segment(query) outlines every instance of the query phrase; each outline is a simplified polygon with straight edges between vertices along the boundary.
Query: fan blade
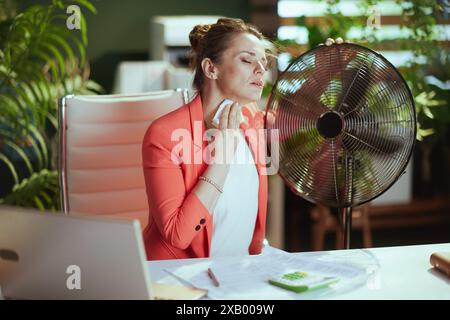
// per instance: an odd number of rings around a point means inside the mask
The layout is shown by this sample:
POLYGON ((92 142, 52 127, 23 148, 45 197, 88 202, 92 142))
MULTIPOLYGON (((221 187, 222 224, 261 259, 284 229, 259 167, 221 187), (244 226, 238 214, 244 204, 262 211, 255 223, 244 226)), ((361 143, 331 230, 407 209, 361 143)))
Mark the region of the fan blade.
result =
POLYGON ((320 50, 315 53, 315 63, 317 67, 316 77, 320 77, 321 83, 325 83, 327 85, 322 85, 325 89, 324 93, 323 93, 327 100, 327 105, 329 109, 335 109, 338 105, 341 90, 337 88, 343 87, 339 83, 341 82, 342 74, 342 70, 346 70, 350 62, 354 60, 356 52, 352 50, 343 50, 337 46, 331 46, 325 50, 320 50))
POLYGON ((278 108, 272 105, 273 109, 268 110, 266 120, 266 128, 269 130, 278 129, 280 143, 290 143, 290 140, 295 140, 296 135, 299 133, 299 128, 303 129, 302 131, 313 129, 315 128, 315 123, 318 115, 308 108, 310 107, 304 103, 296 103, 290 99, 288 95, 279 96, 275 93, 277 100, 277 105, 282 105, 284 108, 278 108))
POLYGON ((337 170, 339 159, 339 151, 341 148, 341 144, 340 139, 325 139, 323 142, 318 152, 313 157, 308 168, 308 172, 313 186, 321 186, 314 190, 312 196, 317 201, 321 201, 318 199, 324 199, 328 202, 334 203, 338 203, 342 193, 342 186, 338 181, 339 180, 337 170))
POLYGON ((280 175, 288 182, 290 189, 296 193, 305 195, 307 194, 309 199, 315 202, 322 203, 332 203, 337 206, 343 193, 342 186, 338 181, 338 171, 337 164, 339 160, 339 154, 341 151, 341 144, 340 139, 321 140, 323 141, 316 147, 312 151, 310 147, 300 148, 288 151, 289 154, 284 157, 283 166, 280 171, 280 175), (303 159, 303 166, 300 168, 295 165, 299 159, 303 159), (304 149, 311 150, 305 153, 304 149))
POLYGON ((372 76, 369 71, 369 67, 364 63, 359 69, 344 70, 342 78, 342 92, 340 96, 336 105, 336 110, 339 111, 345 115, 349 113, 354 111, 360 107, 360 103, 365 96, 367 91, 371 84, 372 80, 372 76))
POLYGON ((318 82, 312 73, 294 92, 286 97, 291 101, 295 101, 295 104, 305 109, 309 110, 318 116, 322 113, 328 109, 324 106, 320 99, 325 89, 320 87, 318 82))
POLYGON ((387 137, 374 130, 362 130, 357 133, 353 133, 348 131, 345 131, 342 137, 344 147, 348 150, 353 151, 361 150, 365 150, 369 149, 375 153, 381 155, 391 155, 391 156, 401 150, 404 144, 404 139, 401 137, 387 137))

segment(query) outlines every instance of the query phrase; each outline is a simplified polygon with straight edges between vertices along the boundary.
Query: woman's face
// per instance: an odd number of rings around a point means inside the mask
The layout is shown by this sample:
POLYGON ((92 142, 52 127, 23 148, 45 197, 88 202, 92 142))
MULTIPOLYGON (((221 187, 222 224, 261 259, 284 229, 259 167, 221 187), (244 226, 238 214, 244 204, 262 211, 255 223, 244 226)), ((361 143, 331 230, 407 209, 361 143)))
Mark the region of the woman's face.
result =
POLYGON ((216 84, 224 97, 243 104, 256 101, 260 99, 264 84, 264 77, 267 67, 267 59, 266 57, 264 43, 251 33, 240 33, 231 39, 228 48, 224 51, 220 61, 216 66, 218 72, 217 75, 216 84))

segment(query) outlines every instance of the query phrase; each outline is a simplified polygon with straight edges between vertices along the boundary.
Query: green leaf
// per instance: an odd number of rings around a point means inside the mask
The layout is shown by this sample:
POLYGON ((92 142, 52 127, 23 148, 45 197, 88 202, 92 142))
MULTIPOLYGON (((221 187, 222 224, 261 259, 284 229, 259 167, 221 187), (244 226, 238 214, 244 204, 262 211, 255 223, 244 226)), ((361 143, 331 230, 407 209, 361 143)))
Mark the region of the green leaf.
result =
POLYGON ((30 81, 28 84, 34 95, 37 101, 41 103, 45 101, 43 92, 41 90, 37 83, 34 81, 30 81))
POLYGON ((56 171, 50 171, 45 169, 38 172, 34 173, 28 178, 21 181, 13 186, 13 191, 2 199, 2 203, 12 205, 29 206, 36 207, 42 210, 47 209, 56 209, 58 204, 58 198, 59 192, 57 180, 58 176, 56 171))
POLYGON ((4 144, 8 146, 17 153, 24 162, 28 171, 30 175, 33 173, 33 169, 30 161, 28 157, 21 147, 20 147, 15 143, 11 141, 5 141, 4 144))
POLYGON ((84 0, 74 0, 75 3, 78 3, 85 7, 90 11, 95 14, 97 14, 97 11, 95 7, 88 1, 84 0))
POLYGON ((31 108, 34 104, 34 96, 26 89, 26 85, 25 83, 21 83, 17 85, 14 89, 17 96, 18 100, 20 100, 20 104, 19 106, 21 110, 21 116, 25 117, 27 120, 27 122, 30 122, 30 115, 32 119, 36 119, 37 115, 36 109, 35 108, 31 108))
MULTIPOLYGON (((28 126, 28 130, 33 134, 33 138, 39 143, 42 156, 43 156, 43 161, 45 165, 48 161, 48 152, 44 137, 43 136, 36 127, 36 126, 29 124, 28 126)), ((20 124, 24 125, 26 124, 22 123, 20 124)))
POLYGON ((80 63, 79 63, 82 67, 86 62, 86 55, 85 46, 82 42, 81 40, 76 37, 73 37, 72 39, 76 46, 80 55, 80 63))
POLYGON ((433 114, 427 106, 424 106, 422 110, 423 110, 424 114, 431 119, 434 119, 434 115, 433 114))
POLYGON ((30 116, 26 106, 32 104, 26 99, 28 99, 27 95, 20 86, 17 85, 13 88, 11 89, 15 90, 15 92, 9 93, 5 93, 5 95, 9 96, 10 100, 14 101, 18 118, 14 119, 10 119, 17 122, 20 119, 24 119, 28 124, 30 121, 30 116))
POLYGON ((81 13, 80 18, 80 28, 82 39, 84 46, 87 46, 88 42, 87 35, 87 26, 84 14, 81 13))
POLYGON ((82 87, 82 80, 81 76, 77 75, 71 80, 73 80, 73 84, 74 86, 75 92, 79 92, 82 87))
POLYGON ((104 88, 102 86, 95 82, 91 80, 88 80, 85 84, 86 88, 91 92, 95 92, 102 93, 104 92, 104 88))
POLYGON ((59 129, 58 128, 58 122, 57 118, 53 115, 49 113, 48 115, 47 113, 47 117, 50 122, 55 130, 59 129))
MULTIPOLYGON (((36 142, 36 139, 33 137, 31 137, 30 142, 35 155, 37 156, 38 162, 38 170, 40 170, 44 168, 43 156, 42 152, 36 142)), ((16 138, 12 133, 6 130, 0 128, 0 136, 3 136, 4 139, 8 139, 13 142, 16 138)))
POLYGON ((59 70, 58 70, 61 77, 63 77, 65 73, 65 62, 63 57, 59 51, 55 46, 50 43, 46 42, 45 42, 41 44, 43 45, 42 46, 49 50, 54 58, 56 58, 57 61, 59 66, 59 70))
POLYGON ((39 88, 40 88, 43 95, 44 101, 48 101, 52 99, 52 93, 50 87, 50 86, 46 81, 42 81, 37 84, 39 88))
POLYGON ((34 199, 34 205, 35 203, 36 207, 42 211, 46 210, 45 209, 45 207, 41 200, 40 200, 38 196, 34 196, 33 201, 34 199))
POLYGON ((54 81, 58 81, 59 80, 58 73, 58 69, 56 65, 52 59, 49 55, 41 51, 37 51, 36 53, 35 51, 35 55, 42 60, 45 64, 49 64, 50 65, 50 69, 52 73, 53 79, 54 81))
POLYGON ((54 33, 52 32, 47 35, 48 38, 53 41, 53 43, 57 44, 63 48, 64 48, 66 54, 69 60, 75 60, 75 59, 72 48, 69 45, 67 41, 56 33, 54 33))
POLYGON ((42 207, 46 208, 52 205, 52 201, 50 196, 44 191, 46 190, 41 190, 39 193, 39 197, 44 199, 43 200, 47 204, 42 207))
POLYGON ((13 178, 15 183, 17 184, 19 181, 18 175, 15 169, 13 164, 4 154, 0 153, 0 161, 4 162, 8 168, 13 178))
POLYGON ((417 130, 416 139, 420 141, 423 141, 423 138, 431 135, 435 132, 433 128, 423 129, 422 130, 421 125, 419 122, 417 125, 417 130))

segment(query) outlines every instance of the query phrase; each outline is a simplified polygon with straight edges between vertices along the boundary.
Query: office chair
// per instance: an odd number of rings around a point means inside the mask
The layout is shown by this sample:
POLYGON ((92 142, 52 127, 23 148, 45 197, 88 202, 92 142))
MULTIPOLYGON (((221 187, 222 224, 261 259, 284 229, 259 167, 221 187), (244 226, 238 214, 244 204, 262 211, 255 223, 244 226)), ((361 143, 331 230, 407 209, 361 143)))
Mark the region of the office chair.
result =
POLYGON ((119 95, 94 95, 84 96, 68 95, 59 100, 59 125, 60 129, 58 159, 61 205, 64 214, 95 215, 139 220, 143 230, 148 222, 148 206, 142 166, 141 146, 144 135, 151 122, 159 117, 189 102, 188 90, 177 89, 137 94, 119 95))

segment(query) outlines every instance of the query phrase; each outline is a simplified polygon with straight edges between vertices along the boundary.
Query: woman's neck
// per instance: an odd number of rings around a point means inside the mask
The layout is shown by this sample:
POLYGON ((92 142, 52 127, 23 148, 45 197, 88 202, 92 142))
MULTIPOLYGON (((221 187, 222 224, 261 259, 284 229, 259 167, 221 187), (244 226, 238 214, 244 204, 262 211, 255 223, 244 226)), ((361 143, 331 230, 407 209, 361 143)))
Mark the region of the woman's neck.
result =
POLYGON ((202 101, 203 117, 205 124, 206 129, 213 128, 212 120, 220 104, 225 98, 221 94, 214 90, 210 90, 206 89, 207 90, 201 90, 200 93, 202 101))

